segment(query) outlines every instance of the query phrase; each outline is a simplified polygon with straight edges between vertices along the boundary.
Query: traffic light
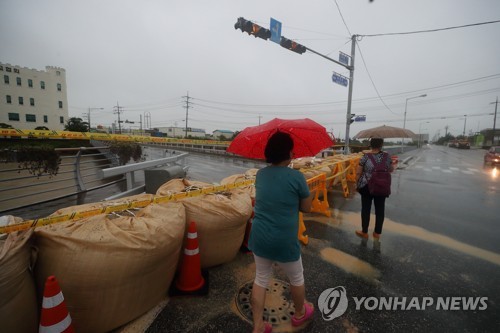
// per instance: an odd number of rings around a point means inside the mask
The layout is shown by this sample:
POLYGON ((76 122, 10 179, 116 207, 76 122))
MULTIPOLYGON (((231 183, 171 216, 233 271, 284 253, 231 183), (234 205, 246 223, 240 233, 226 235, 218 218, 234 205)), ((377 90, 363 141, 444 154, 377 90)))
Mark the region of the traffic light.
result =
POLYGON ((284 37, 281 37, 280 45, 285 48, 297 53, 302 54, 305 52, 306 52, 306 47, 291 40, 284 37))
POLYGON ((254 37, 258 37, 263 39, 266 40, 270 38, 271 36, 271 31, 243 18, 244 17, 240 17, 235 24, 235 29, 239 29, 243 32, 247 32, 250 35, 254 35, 254 37))

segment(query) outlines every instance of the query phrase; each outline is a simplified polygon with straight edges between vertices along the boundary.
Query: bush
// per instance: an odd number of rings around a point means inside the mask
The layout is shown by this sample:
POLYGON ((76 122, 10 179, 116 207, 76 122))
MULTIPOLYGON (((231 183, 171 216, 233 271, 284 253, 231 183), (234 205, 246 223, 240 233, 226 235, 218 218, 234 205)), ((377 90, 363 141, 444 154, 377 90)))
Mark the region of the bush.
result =
POLYGON ((113 142, 110 146, 110 152, 118 156, 120 165, 124 165, 128 163, 132 158, 136 162, 140 160, 142 156, 142 149, 140 145, 136 143, 122 142, 113 142))
POLYGON ((16 160, 18 164, 19 172, 24 169, 28 170, 30 174, 36 175, 38 178, 45 173, 47 173, 51 176, 57 175, 61 159, 58 153, 54 149, 53 147, 47 146, 19 146, 16 152, 16 160))

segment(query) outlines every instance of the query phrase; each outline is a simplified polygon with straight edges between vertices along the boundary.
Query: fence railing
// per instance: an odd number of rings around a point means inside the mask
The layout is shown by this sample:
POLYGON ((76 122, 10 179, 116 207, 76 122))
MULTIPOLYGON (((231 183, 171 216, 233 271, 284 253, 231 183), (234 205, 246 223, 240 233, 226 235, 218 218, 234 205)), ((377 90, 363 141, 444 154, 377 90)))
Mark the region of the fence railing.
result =
POLYGON ((80 193, 101 187, 104 185, 121 180, 121 176, 113 179, 109 179, 104 182, 96 177, 97 171, 103 168, 110 167, 116 165, 116 161, 110 159, 105 152, 98 151, 109 147, 82 147, 80 148, 60 148, 54 149, 60 154, 61 160, 58 171, 56 175, 51 175, 47 174, 37 175, 30 174, 28 170, 19 168, 18 163, 14 162, 4 161, 0 165, 0 212, 19 208, 68 196, 80 193))

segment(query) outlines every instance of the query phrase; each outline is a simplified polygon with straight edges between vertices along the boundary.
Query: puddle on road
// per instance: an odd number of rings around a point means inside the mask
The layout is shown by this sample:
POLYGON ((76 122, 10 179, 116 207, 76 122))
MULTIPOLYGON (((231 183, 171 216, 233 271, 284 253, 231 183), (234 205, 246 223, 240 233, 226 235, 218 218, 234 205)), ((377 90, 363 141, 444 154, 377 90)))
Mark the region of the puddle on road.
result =
MULTIPOLYGON (((496 265, 500 265, 500 254, 473 246, 456 240, 444 235, 432 232, 417 226, 409 225, 405 225, 391 220, 386 217, 384 223, 384 231, 403 235, 431 243, 436 245, 443 246, 456 251, 485 260, 496 265)), ((346 229, 353 232, 356 229, 360 227, 360 214, 352 212, 344 212, 337 210, 331 210, 332 217, 319 216, 314 216, 312 220, 332 226, 337 228, 346 229)), ((375 217, 372 213, 371 218, 372 225, 374 223, 375 217)))
POLYGON ((327 247, 319 251, 320 252, 322 259, 338 267, 347 272, 358 276, 373 284, 377 285, 381 282, 377 279, 381 276, 380 272, 370 264, 356 257, 336 249, 327 247))

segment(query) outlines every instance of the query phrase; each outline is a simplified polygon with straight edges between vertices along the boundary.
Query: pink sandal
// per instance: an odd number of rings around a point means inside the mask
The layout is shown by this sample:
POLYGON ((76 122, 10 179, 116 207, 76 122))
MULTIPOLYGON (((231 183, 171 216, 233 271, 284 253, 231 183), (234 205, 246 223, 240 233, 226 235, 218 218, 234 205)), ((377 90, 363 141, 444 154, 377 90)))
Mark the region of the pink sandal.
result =
POLYGON ((272 333, 272 325, 270 323, 266 322, 265 325, 264 333, 272 333))
POLYGON ((304 307, 305 311, 303 316, 299 319, 296 318, 295 315, 291 317, 292 326, 299 326, 303 324, 312 317, 314 311, 314 307, 310 304, 308 303, 304 303, 304 307))

